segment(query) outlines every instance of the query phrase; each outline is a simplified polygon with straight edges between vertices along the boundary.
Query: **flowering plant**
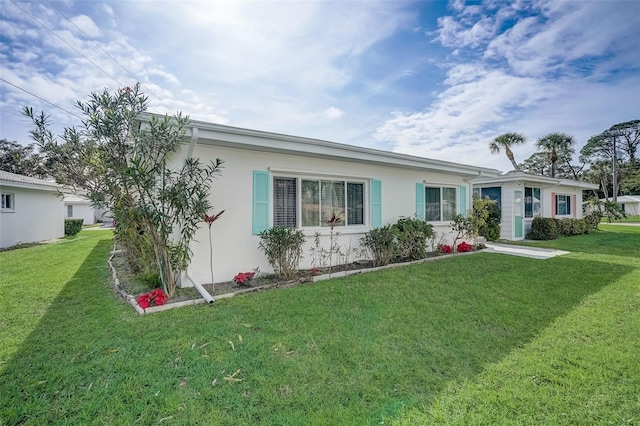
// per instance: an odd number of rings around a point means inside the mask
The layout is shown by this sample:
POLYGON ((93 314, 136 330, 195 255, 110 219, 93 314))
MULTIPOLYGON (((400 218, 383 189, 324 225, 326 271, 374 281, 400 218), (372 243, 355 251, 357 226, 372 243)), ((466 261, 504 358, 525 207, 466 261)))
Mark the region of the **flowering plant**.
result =
POLYGON ((319 271, 318 269, 314 267, 314 268, 311 269, 311 275, 314 276, 318 275, 319 271))
POLYGON ((144 309, 148 308, 151 306, 158 306, 163 305, 168 298, 164 293, 163 295, 162 289, 158 288, 147 293, 140 295, 136 300, 140 307, 144 309))
POLYGON ((458 245, 457 248, 457 252, 467 252, 472 251, 473 247, 473 246, 463 241, 463 242, 458 245))
POLYGON ((242 272, 244 273, 239 273, 233 278, 233 282, 234 280, 238 286, 251 286, 250 282, 252 281, 256 274, 255 272, 242 272))
POLYGON ((452 253, 452 248, 450 245, 444 244, 442 244, 438 246, 440 253, 447 254, 452 253))

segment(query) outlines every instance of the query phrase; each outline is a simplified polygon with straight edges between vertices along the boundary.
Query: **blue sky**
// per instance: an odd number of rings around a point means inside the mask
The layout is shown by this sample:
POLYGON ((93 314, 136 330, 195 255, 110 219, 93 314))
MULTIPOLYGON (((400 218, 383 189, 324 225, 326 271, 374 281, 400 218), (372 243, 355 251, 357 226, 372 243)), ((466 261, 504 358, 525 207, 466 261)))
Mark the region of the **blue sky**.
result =
POLYGON ((179 110, 195 119, 236 126, 309 137, 506 170, 511 169, 507 157, 489 155, 488 144, 493 137, 508 131, 522 132, 529 142, 513 151, 520 163, 535 151, 535 139, 552 131, 573 134, 579 148, 591 136, 619 122, 640 118, 640 1, 457 1, 384 2, 364 1, 227 1, 193 2, 172 1, 98 2, 0 0, 0 137, 29 144, 29 124, 19 113, 25 104, 48 113, 58 126, 79 125, 79 118, 37 99, 34 94, 75 114, 74 100, 85 100, 90 92, 130 85, 139 80, 149 97, 151 112, 172 114, 179 110))

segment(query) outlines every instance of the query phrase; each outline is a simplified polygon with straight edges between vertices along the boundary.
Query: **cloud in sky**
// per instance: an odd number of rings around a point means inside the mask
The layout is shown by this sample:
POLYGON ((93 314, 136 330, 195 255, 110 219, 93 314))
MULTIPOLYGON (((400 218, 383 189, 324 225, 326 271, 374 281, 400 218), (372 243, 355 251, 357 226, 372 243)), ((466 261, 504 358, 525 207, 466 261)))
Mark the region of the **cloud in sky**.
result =
POLYGON ((573 134, 580 143, 615 123, 640 117, 640 31, 636 16, 640 16, 640 3, 632 1, 566 2, 547 0, 501 2, 494 0, 482 2, 334 2, 226 1, 204 2, 24 2, 4 0, 0 29, 0 76, 0 111, 1 137, 27 144, 29 125, 18 113, 24 104, 47 111, 59 125, 79 124, 78 118, 34 97, 32 93, 75 114, 74 101, 104 88, 113 89, 140 81, 149 97, 152 112, 169 113, 181 111, 196 119, 243 127, 311 137, 508 170, 508 159, 488 154, 488 142, 503 131, 523 132, 531 141, 514 152, 520 162, 534 151, 534 140, 546 133, 560 131, 573 134))

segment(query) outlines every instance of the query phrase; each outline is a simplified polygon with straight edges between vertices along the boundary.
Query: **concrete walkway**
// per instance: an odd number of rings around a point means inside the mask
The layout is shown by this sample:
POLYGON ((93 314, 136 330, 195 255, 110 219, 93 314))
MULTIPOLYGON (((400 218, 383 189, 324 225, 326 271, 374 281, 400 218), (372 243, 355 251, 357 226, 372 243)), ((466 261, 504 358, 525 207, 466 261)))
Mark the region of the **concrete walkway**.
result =
POLYGON ((546 259, 570 253, 570 252, 561 250, 540 248, 524 246, 510 245, 506 244, 490 243, 485 243, 488 252, 493 252, 503 254, 540 259, 546 259))

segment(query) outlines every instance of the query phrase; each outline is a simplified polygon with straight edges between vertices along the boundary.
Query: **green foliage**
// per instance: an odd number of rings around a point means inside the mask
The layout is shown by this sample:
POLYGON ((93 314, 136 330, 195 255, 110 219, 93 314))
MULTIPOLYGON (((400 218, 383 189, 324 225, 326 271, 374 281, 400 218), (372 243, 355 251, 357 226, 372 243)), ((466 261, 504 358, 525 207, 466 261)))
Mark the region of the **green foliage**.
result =
POLYGON ((179 113, 173 117, 151 116, 146 126, 139 126, 140 114, 146 110, 148 105, 147 97, 140 93, 140 87, 137 83, 133 88, 126 87, 110 94, 106 89, 101 93, 91 93, 88 102, 77 102, 77 106, 86 117, 83 131, 72 128, 65 129, 60 144, 49 129, 48 117, 42 113, 36 116, 30 108, 25 108, 25 115, 31 118, 36 127, 30 133, 40 147, 59 164, 56 177, 68 184, 85 189, 96 206, 105 207, 113 214, 116 224, 116 234, 123 243, 128 259, 142 271, 148 271, 150 267, 148 260, 152 255, 162 280, 165 293, 170 297, 174 296, 179 272, 187 267, 192 256, 190 244, 204 216, 210 208, 210 185, 214 177, 220 173, 222 160, 203 165, 198 158, 188 158, 175 169, 169 164, 182 143, 188 119, 179 113), (139 235, 146 240, 140 243, 134 240, 139 235))
POLYGON ((65 225, 65 236, 74 236, 78 234, 82 229, 83 221, 83 219, 71 218, 66 218, 64 223, 65 225))
POLYGON ((303 254, 303 247, 305 240, 304 235, 302 231, 294 228, 277 226, 268 229, 260 233, 260 242, 258 247, 266 256, 275 273, 281 277, 287 279, 293 277, 298 270, 300 260, 303 254))
POLYGON ((552 240, 558 238, 560 235, 557 225, 556 219, 545 217, 535 217, 532 222, 531 232, 527 236, 528 239, 537 240, 552 240))
POLYGON ((0 170, 16 174, 40 178, 45 178, 51 175, 46 158, 44 158, 37 152, 34 144, 29 144, 24 146, 14 141, 9 141, 5 139, 0 139, 0 170))
POLYGON ((574 171, 574 179, 578 180, 578 172, 573 168, 569 162, 575 152, 573 146, 575 143, 573 136, 562 133, 550 133, 539 138, 536 144, 537 148, 547 155, 551 164, 551 177, 556 177, 557 167, 560 162, 563 161, 574 171))
POLYGON ((384 227, 376 228, 369 230, 360 240, 360 244, 366 250, 368 254, 373 260, 375 266, 380 266, 389 264, 392 260, 395 252, 395 233, 391 225, 385 225, 384 227))
MULTIPOLYGON (((479 228, 479 235, 484 236, 489 241, 497 241, 500 237, 501 210, 497 201, 485 198, 486 203, 485 207, 488 213, 485 224, 479 228)), ((474 209, 476 209, 475 204, 475 198, 474 201, 474 209)))
POLYGON ((489 145, 490 152, 493 154, 497 154, 502 150, 504 150, 507 157, 511 162, 513 166, 515 171, 520 171, 520 169, 511 150, 511 147, 516 145, 523 144, 526 142, 525 136, 519 133, 515 133, 510 133, 502 134, 494 138, 494 139, 489 145))
POLYGON ((428 242, 434 235, 434 233, 432 225, 416 217, 401 217, 391 228, 395 237, 395 257, 400 261, 410 261, 422 259, 427 256, 428 242))

